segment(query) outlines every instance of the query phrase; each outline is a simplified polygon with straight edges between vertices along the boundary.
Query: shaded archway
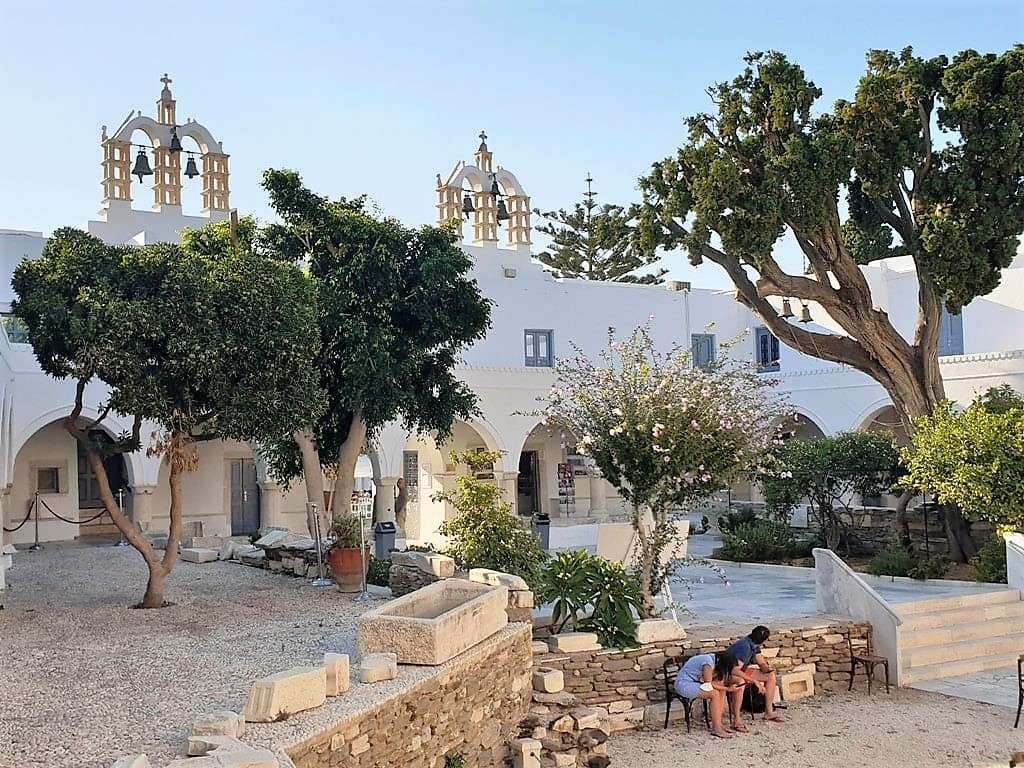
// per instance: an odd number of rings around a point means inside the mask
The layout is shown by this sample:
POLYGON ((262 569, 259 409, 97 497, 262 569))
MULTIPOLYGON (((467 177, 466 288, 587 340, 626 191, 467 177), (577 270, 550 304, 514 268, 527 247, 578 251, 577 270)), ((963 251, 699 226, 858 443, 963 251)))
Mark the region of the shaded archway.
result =
POLYGON ((910 439, 899 415, 891 404, 877 409, 862 422, 857 430, 886 434, 892 437, 898 445, 906 447, 910 444, 910 439))
MULTIPOLYGON (((39 541, 65 540, 90 535, 117 535, 117 530, 104 510, 97 479, 89 466, 84 449, 65 429, 63 417, 54 418, 52 414, 36 419, 23 429, 16 441, 11 482, 3 524, 9 531, 11 541, 16 544, 31 542, 35 537, 37 512, 39 541)), ((127 513, 131 514, 130 484, 136 473, 130 457, 119 453, 104 460, 111 489, 127 513)), ((95 431, 97 440, 113 440, 112 431, 99 426, 95 431)))

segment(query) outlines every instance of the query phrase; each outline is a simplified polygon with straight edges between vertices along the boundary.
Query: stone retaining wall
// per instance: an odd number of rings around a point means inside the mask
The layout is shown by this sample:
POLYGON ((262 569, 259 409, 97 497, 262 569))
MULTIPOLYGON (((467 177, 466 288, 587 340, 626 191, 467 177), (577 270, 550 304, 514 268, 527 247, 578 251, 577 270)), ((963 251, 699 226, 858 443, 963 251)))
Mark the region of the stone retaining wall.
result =
POLYGON ((437 668, 437 673, 363 711, 324 728, 300 742, 284 747, 297 768, 442 768, 448 755, 460 755, 464 768, 498 768, 510 761, 509 744, 518 734, 517 725, 528 712, 532 658, 530 626, 517 623, 449 663, 437 668))
MULTIPOLYGON (((708 630, 690 629, 690 636, 684 640, 655 643, 629 650, 604 649, 559 655, 539 654, 535 656, 535 664, 563 671, 564 691, 575 699, 564 704, 599 708, 603 716, 606 712, 611 731, 641 727, 646 716, 652 720, 663 716, 665 709, 657 704, 664 701, 663 664, 667 658, 724 650, 750 628, 739 628, 730 633, 719 628, 708 630)), ((847 686, 850 659, 847 637, 851 637, 855 647, 863 647, 870 632, 870 625, 838 620, 808 621, 797 626, 775 627, 765 648, 774 668, 782 672, 813 663, 815 684, 819 689, 834 690, 847 686)), ((535 695, 533 711, 540 714, 558 711, 556 696, 535 695)))

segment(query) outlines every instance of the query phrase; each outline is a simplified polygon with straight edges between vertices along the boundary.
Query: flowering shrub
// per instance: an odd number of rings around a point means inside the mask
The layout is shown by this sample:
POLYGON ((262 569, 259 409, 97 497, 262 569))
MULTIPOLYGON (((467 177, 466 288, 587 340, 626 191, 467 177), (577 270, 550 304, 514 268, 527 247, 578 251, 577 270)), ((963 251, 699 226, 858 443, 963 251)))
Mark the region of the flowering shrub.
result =
POLYGON ((640 327, 624 340, 616 340, 613 329, 609 329, 608 345, 595 363, 582 354, 560 361, 556 367, 557 382, 547 396, 541 413, 545 423, 576 437, 578 453, 591 457, 604 476, 634 508, 633 520, 640 543, 638 571, 642 593, 642 616, 654 615, 654 596, 673 567, 664 554, 674 550, 675 527, 667 520, 670 510, 711 495, 741 472, 753 467, 775 436, 773 421, 781 408, 770 395, 771 380, 757 375, 753 368, 722 354, 720 361, 703 368, 691 365, 689 351, 678 349, 665 354, 658 351, 647 327, 640 327))

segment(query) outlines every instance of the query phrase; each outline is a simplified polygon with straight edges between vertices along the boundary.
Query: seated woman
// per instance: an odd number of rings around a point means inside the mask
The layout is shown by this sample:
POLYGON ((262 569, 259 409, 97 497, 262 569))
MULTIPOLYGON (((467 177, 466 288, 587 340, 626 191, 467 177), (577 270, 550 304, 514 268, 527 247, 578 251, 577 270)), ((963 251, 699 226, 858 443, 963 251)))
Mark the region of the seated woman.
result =
POLYGON ((680 669, 675 682, 675 690, 681 696, 689 700, 704 699, 709 702, 711 721, 711 733, 718 738, 732 738, 722 723, 728 696, 732 701, 732 711, 734 715, 732 729, 738 732, 747 732, 746 728, 735 714, 738 713, 745 685, 740 679, 741 666, 733 654, 726 651, 712 654, 701 654, 690 657, 680 669))

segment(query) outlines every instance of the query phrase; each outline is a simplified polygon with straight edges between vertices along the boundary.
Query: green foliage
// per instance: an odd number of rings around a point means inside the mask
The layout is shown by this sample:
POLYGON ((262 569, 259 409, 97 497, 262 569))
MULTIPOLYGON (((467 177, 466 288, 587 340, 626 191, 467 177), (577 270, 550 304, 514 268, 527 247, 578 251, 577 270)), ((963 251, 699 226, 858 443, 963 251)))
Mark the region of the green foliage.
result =
POLYGON ((774 451, 772 467, 763 468, 758 478, 764 494, 767 512, 774 517, 788 519, 793 508, 805 498, 811 501, 811 514, 818 525, 827 546, 834 549, 839 543, 842 536, 852 533, 840 513, 850 511, 849 503, 854 496, 871 497, 888 491, 902 472, 899 449, 889 436, 870 432, 845 432, 835 436, 812 440, 791 440, 774 451))
POLYGON ((604 477, 632 504, 640 542, 640 577, 644 600, 643 614, 648 617, 654 611, 653 595, 672 571, 672 559, 664 555, 675 550, 676 528, 667 518, 671 509, 708 497, 745 470, 754 466, 775 435, 773 420, 778 406, 767 397, 773 383, 724 353, 717 363, 705 368, 691 365, 689 350, 676 349, 667 354, 657 349, 648 328, 638 328, 622 341, 609 328, 608 345, 595 363, 581 352, 557 362, 556 379, 541 414, 544 423, 576 438, 578 452, 592 458, 604 477))
POLYGON ((894 546, 874 556, 868 565, 868 572, 876 576, 891 576, 910 577, 918 580, 937 579, 942 578, 948 571, 950 564, 947 559, 940 557, 927 558, 923 557, 916 557, 906 549, 894 546))
POLYGON ((970 563, 975 579, 981 582, 1000 583, 1007 584, 1007 569, 1006 546, 1001 536, 995 536, 980 547, 976 556, 970 560, 970 563))
POLYGON ((917 580, 940 579, 944 577, 948 571, 950 566, 949 560, 943 557, 934 557, 930 558, 920 558, 916 560, 913 567, 909 570, 908 575, 912 578, 917 580))
POLYGON ((391 566, 391 561, 387 559, 381 559, 371 558, 368 565, 366 578, 367 584, 378 586, 386 587, 390 585, 389 577, 391 566))
MULTIPOLYGON (((333 201, 309 191, 294 171, 268 170, 262 182, 282 223, 268 226, 258 237, 262 250, 281 260, 306 263, 317 294, 320 353, 315 365, 327 398, 327 407, 313 430, 317 449, 325 466, 333 464, 349 433, 354 413, 361 412, 371 436, 387 422, 400 418, 410 430, 435 433, 443 442, 456 418, 468 418, 476 412, 475 395, 452 373, 459 352, 484 336, 490 322, 490 305, 469 275, 473 261, 456 243, 451 230, 435 227, 408 228, 393 218, 375 217, 363 199, 333 201)), ((301 456, 292 440, 268 446, 265 453, 275 475, 285 481, 302 475, 301 456)))
MULTIPOLYGON (((250 238, 241 236, 238 247, 232 246, 227 223, 216 223, 183 237, 183 245, 110 246, 80 230, 57 229, 38 260, 23 260, 14 273, 14 310, 24 322, 40 368, 52 377, 77 381, 75 410, 68 412, 66 426, 92 455, 131 452, 142 448, 142 420, 155 422, 159 429, 146 449, 169 464, 171 542, 161 561, 144 541, 136 541, 153 576, 174 567, 181 513, 181 474, 196 468, 199 458, 196 443, 217 438, 250 442, 274 440, 317 418, 324 403, 314 371, 319 345, 316 334, 316 297, 309 280, 296 266, 267 258, 252 250, 250 238), (86 385, 101 379, 110 393, 98 420, 79 420, 86 385), (94 439, 109 411, 128 417, 133 427, 113 440, 94 439)), ((163 605, 161 588, 152 580, 143 602, 146 608, 163 605)), ((252 222, 242 220, 240 233, 252 231, 252 222)))
POLYGON ((451 503, 457 514, 441 523, 440 533, 448 538, 447 554, 453 557, 461 568, 483 567, 520 576, 532 585, 536 583, 538 569, 547 557, 538 542, 502 498, 502 490, 493 483, 475 478, 475 473, 487 469, 500 459, 500 454, 493 452, 453 452, 451 456, 452 463, 468 465, 471 473, 457 478, 455 489, 435 495, 433 499, 451 503))
POLYGON ((749 524, 759 519, 753 510, 749 508, 740 508, 734 511, 722 513, 719 517, 717 523, 720 532, 724 534, 733 532, 738 526, 745 524, 749 524))
POLYGON ((363 540, 362 524, 358 516, 353 514, 343 514, 333 517, 331 528, 331 535, 333 539, 332 548, 343 549, 359 548, 363 540))
POLYGON ((666 270, 660 269, 653 273, 634 275, 637 269, 651 264, 658 258, 655 250, 642 250, 634 235, 634 214, 615 204, 598 205, 589 189, 582 202, 576 203, 572 211, 561 210, 542 213, 538 210, 533 211, 548 221, 535 229, 551 238, 551 247, 536 256, 557 277, 652 284, 661 283, 666 270))
POLYGON ((643 199, 637 229, 642 248, 684 249, 695 266, 708 259, 726 269, 743 303, 751 307, 778 336, 806 354, 852 366, 885 385, 902 416, 926 414, 943 395, 936 362, 942 303, 953 313, 994 288, 1013 259, 1024 224, 1024 126, 1024 45, 1017 44, 1000 54, 984 54, 971 50, 924 60, 908 48, 898 53, 874 50, 850 100, 838 100, 831 111, 819 102, 823 92, 800 67, 780 52, 750 53, 739 76, 708 88, 715 114, 698 114, 688 119, 689 137, 675 153, 656 164, 640 182, 643 199), (920 324, 909 346, 879 306, 858 266, 893 256, 912 258, 920 283, 920 324), (786 297, 815 302, 844 332, 822 333, 787 323, 768 299, 786 297), (774 257, 783 238, 796 239, 806 260, 806 274, 785 272, 774 257))
POLYGON ((905 485, 917 491, 934 493, 939 503, 958 506, 967 518, 1018 528, 1024 524, 1024 404, 1018 395, 1002 390, 988 391, 960 413, 949 401, 938 407, 932 415, 918 420, 910 448, 903 450, 909 472, 905 485))
POLYGON ((448 754, 444 760, 444 768, 465 768, 465 758, 460 754, 448 754))
MULTIPOLYGON (((185 245, 109 246, 83 232, 68 228, 55 231, 38 260, 24 260, 14 272, 14 311, 25 321, 39 365, 51 376, 88 382, 99 378, 110 387, 109 407, 120 414, 153 420, 169 432, 180 432, 192 438, 220 438, 248 441, 284 434, 315 415, 322 401, 311 369, 319 348, 314 335, 316 304, 309 282, 296 267, 265 258, 244 248, 209 251, 191 249, 198 236, 185 238, 185 245)), ((215 236, 226 224, 211 224, 202 231, 215 236)))
POLYGON ((634 612, 639 612, 641 599, 639 583, 621 564, 591 554, 582 550, 560 552, 545 563, 540 572, 536 589, 538 601, 542 604, 552 603, 552 632, 557 633, 568 627, 581 631, 597 632, 602 645, 609 647, 628 647, 636 643, 634 612))
POLYGON ((914 558, 907 550, 899 547, 892 547, 874 556, 868 566, 868 572, 876 576, 908 576, 915 565, 914 558))
POLYGON ((720 554, 726 559, 741 562, 779 562, 791 557, 796 542, 794 534, 788 525, 770 520, 757 520, 737 525, 731 532, 723 534, 723 546, 720 554))

